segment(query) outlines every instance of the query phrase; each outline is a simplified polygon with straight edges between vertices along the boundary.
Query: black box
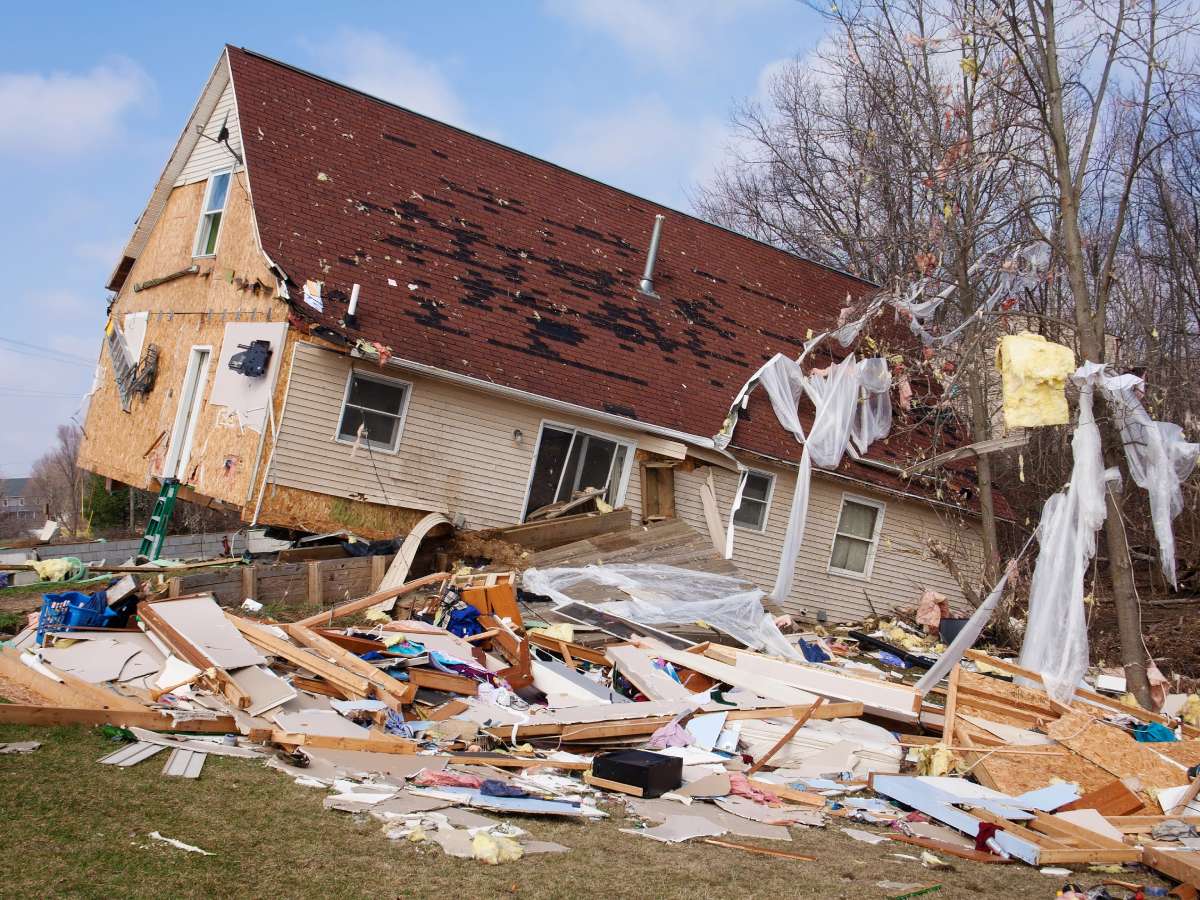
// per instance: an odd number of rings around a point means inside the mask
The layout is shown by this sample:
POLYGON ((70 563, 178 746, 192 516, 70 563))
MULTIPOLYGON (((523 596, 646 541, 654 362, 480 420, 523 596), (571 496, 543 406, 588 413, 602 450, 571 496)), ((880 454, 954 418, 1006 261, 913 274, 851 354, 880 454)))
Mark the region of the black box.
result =
POLYGON ((593 761, 593 773, 595 777, 641 788, 644 798, 655 798, 682 786, 682 759, 645 750, 624 750, 597 755, 593 761))

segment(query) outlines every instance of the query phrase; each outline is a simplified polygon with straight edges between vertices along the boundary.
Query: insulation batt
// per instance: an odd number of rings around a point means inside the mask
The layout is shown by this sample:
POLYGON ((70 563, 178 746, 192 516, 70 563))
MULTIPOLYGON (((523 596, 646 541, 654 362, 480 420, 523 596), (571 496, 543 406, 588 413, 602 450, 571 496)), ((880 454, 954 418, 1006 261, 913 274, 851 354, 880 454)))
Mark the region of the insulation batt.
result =
POLYGON ((996 353, 996 364, 1002 376, 1004 417, 1006 425, 1011 428, 1066 424, 1070 417, 1065 391, 1067 377, 1075 370, 1074 354, 1070 348, 1050 342, 1039 334, 1024 333, 1001 337, 996 353))

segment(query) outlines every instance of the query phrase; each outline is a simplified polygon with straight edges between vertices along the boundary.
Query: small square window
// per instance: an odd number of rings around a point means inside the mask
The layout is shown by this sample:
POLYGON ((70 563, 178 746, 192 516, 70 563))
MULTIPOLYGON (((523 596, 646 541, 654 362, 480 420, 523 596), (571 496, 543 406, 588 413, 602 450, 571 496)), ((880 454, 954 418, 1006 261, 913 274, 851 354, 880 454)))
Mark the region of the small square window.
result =
POLYGON ((761 531, 765 528, 773 486, 774 476, 765 472, 749 471, 742 492, 741 502, 734 516, 735 524, 761 531))
POLYGON ((883 513, 883 505, 862 499, 853 499, 844 495, 828 567, 830 572, 869 578, 877 548, 883 513))
POLYGON ((404 383, 352 372, 347 388, 337 435, 339 441, 352 444, 359 443, 368 447, 393 452, 398 448, 409 387, 404 383))
POLYGON ((219 233, 225 207, 227 202, 232 171, 213 173, 208 180, 193 256, 215 256, 219 233))

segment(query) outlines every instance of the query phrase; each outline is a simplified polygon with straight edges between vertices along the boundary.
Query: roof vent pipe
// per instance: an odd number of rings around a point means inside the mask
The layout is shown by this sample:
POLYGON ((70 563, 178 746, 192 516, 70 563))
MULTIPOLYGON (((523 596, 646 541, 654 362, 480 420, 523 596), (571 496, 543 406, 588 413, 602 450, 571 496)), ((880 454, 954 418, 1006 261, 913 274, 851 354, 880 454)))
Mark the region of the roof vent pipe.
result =
POLYGON ((360 289, 360 285, 355 282, 352 287, 346 319, 346 323, 352 327, 357 326, 356 312, 360 289))
POLYGON ((640 292, 648 296, 658 298, 654 288, 653 273, 660 240, 663 222, 665 217, 661 214, 656 215, 643 276, 639 284, 640 292))

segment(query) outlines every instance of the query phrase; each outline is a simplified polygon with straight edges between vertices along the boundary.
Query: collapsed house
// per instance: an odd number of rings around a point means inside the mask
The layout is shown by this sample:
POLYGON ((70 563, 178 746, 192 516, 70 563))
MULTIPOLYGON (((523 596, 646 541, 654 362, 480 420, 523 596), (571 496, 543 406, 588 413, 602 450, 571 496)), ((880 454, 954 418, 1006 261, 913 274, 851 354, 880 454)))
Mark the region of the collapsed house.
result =
MULTIPOLYGON (((239 511, 244 521, 312 532, 346 530, 367 538, 403 535, 430 510, 472 529, 518 523, 540 508, 592 496, 645 522, 677 517, 728 549, 739 570, 765 590, 775 583, 801 447, 776 421, 762 392, 748 396, 731 444, 716 441, 742 384, 775 354, 797 355, 811 334, 835 327, 845 306, 875 291, 872 285, 253 52, 227 46, 218 60, 107 286, 114 292, 99 376, 90 404, 80 466, 121 482, 239 511)), ((930 539, 952 548, 962 577, 974 581, 981 563, 979 526, 969 469, 952 486, 900 475, 905 462, 958 446, 953 423, 932 415, 814 475, 793 587, 776 601, 783 611, 822 621, 851 621, 909 603, 930 588, 963 605, 960 584, 927 550, 930 539)))

